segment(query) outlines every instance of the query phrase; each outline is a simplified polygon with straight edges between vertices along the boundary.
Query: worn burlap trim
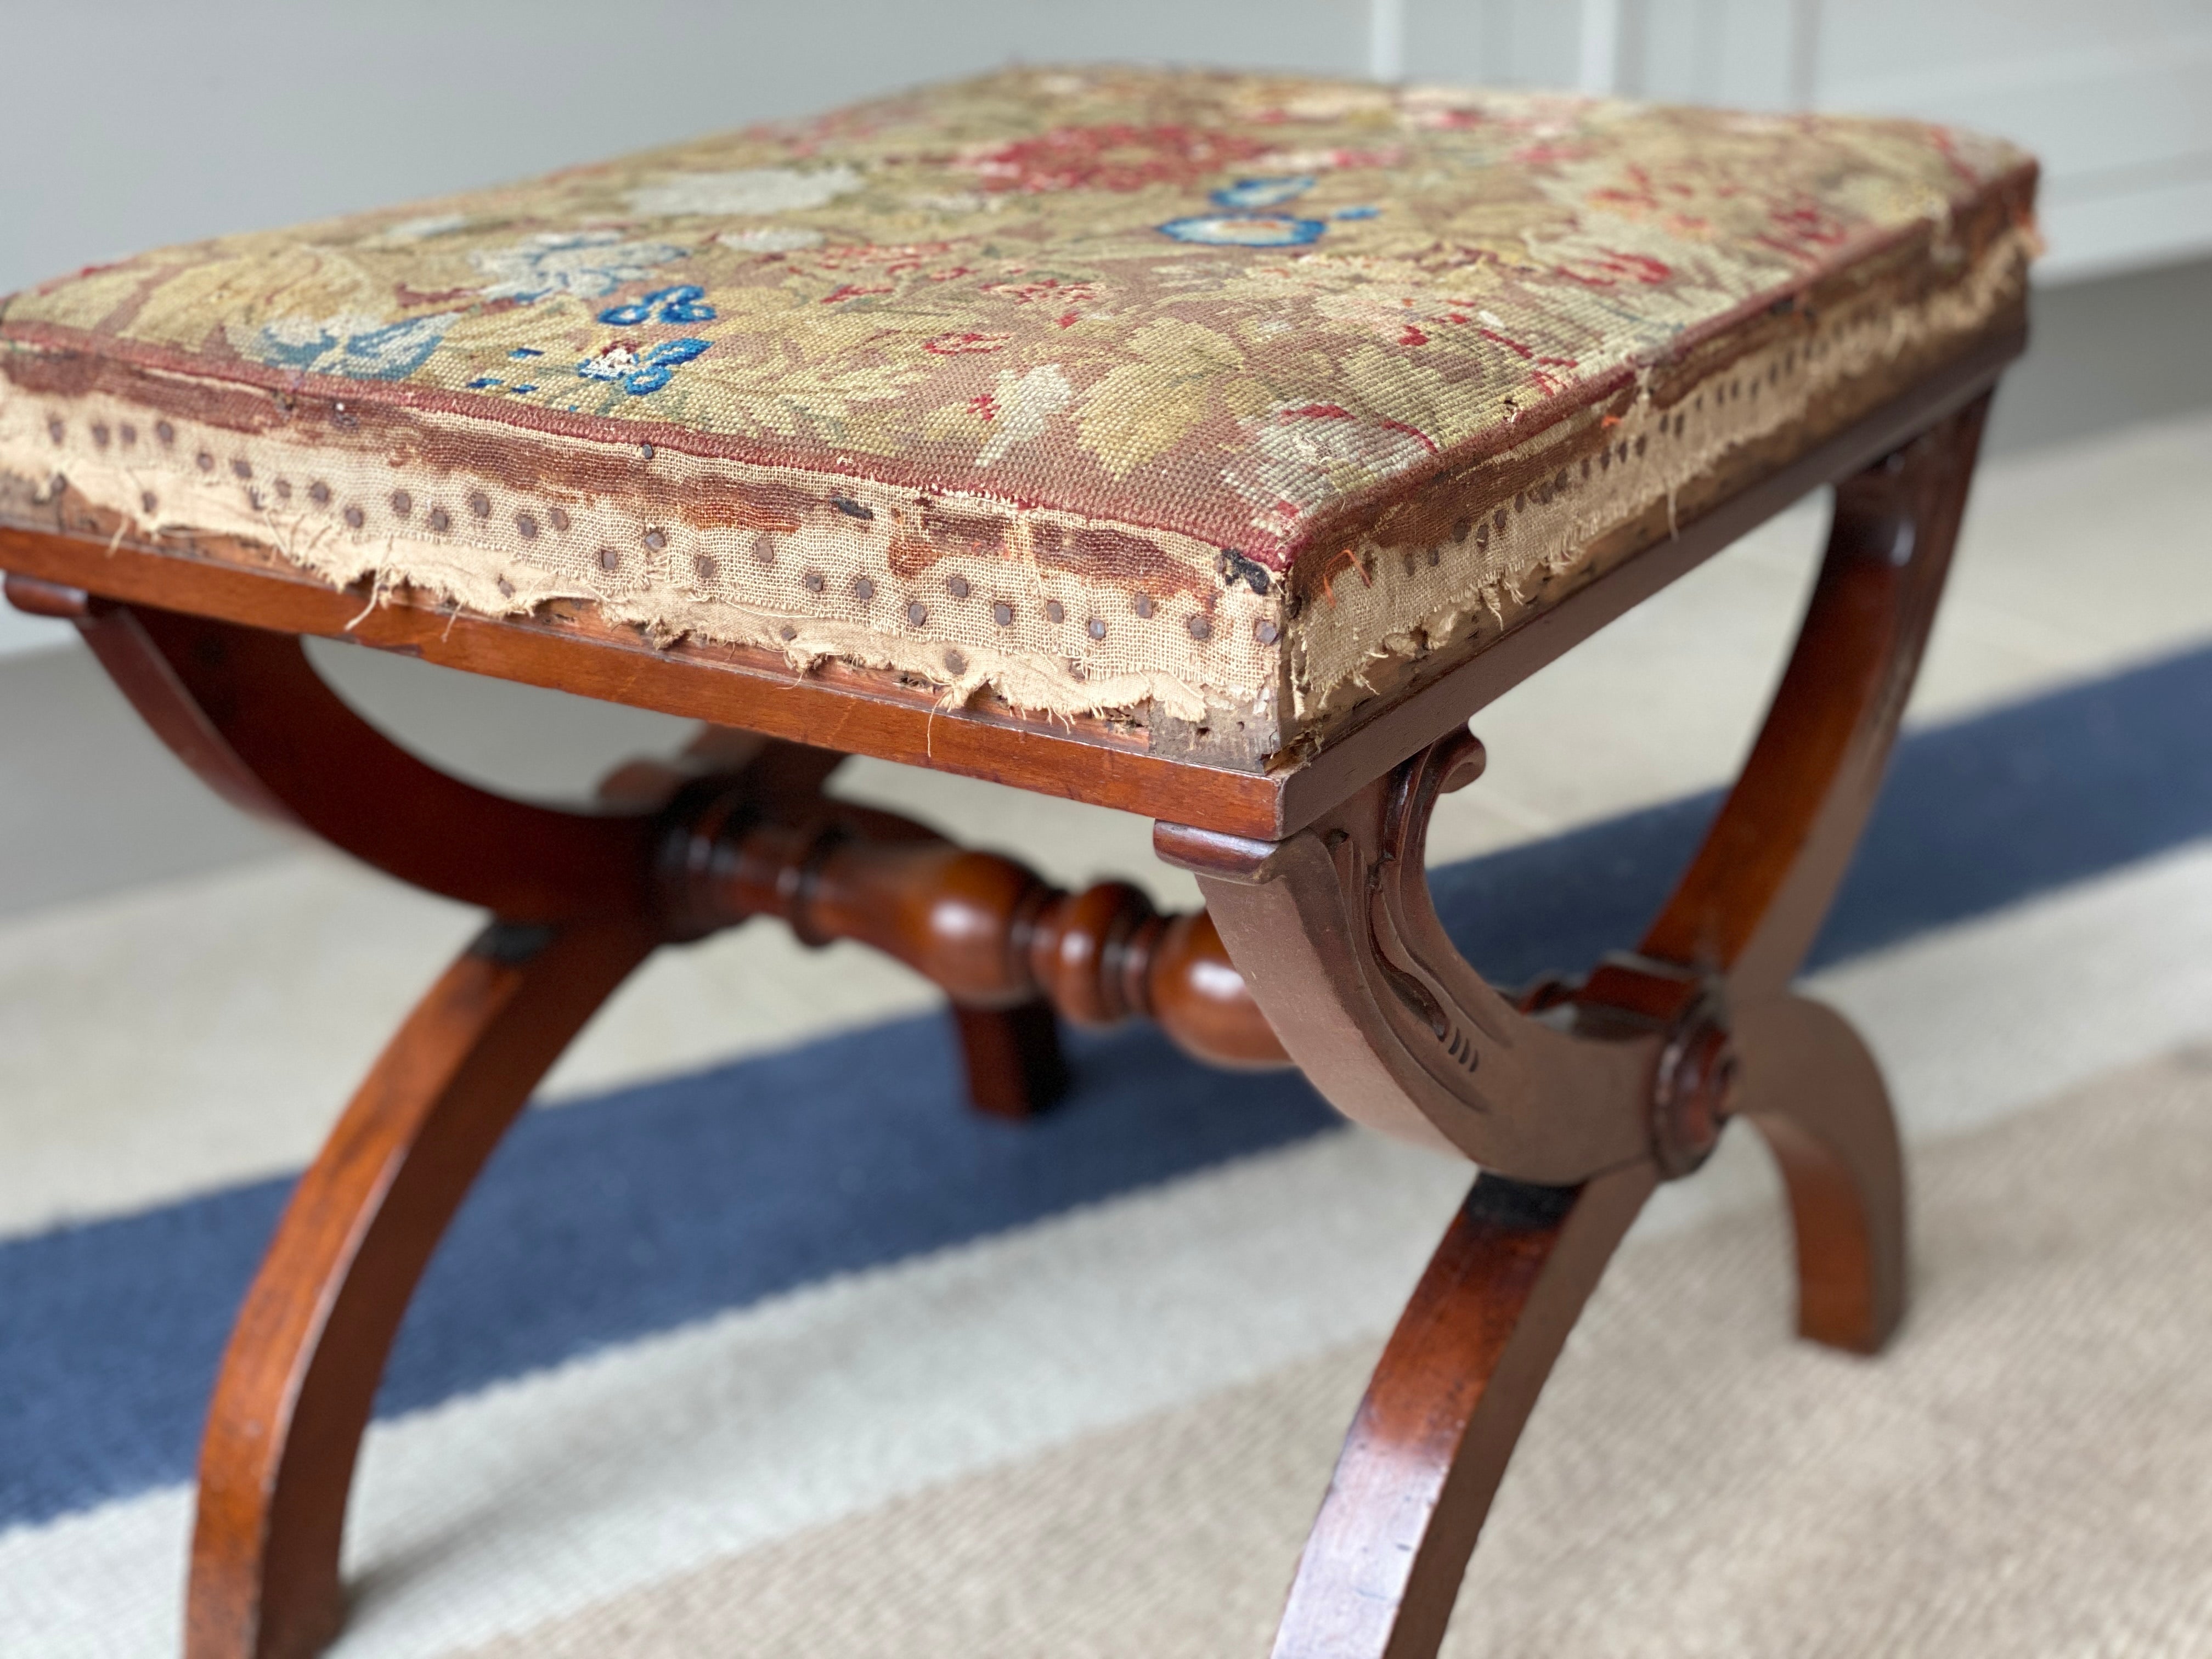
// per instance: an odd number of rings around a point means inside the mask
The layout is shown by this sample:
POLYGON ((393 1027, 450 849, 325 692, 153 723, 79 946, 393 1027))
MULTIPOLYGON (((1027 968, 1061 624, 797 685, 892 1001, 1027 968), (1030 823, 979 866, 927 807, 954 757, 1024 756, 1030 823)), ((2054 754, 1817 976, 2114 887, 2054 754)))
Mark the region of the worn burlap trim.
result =
MULTIPOLYGON (((811 500, 776 520, 741 509, 717 526, 642 516, 635 499, 548 486, 526 491, 484 472, 409 468, 370 446, 295 441, 285 427, 255 434, 149 410, 110 392, 0 397, 0 467, 48 494, 62 478, 91 505, 125 515, 140 532, 232 535, 265 544, 325 581, 371 584, 371 604, 400 585, 488 616, 521 615, 551 599, 580 599, 665 642, 685 636, 775 649, 801 671, 827 659, 919 677, 957 704, 987 687, 1020 708, 1063 715, 1152 708, 1195 723, 1220 710, 1272 732, 1283 660, 1280 593, 1223 580, 1218 550, 1184 536, 1097 526, 1073 514, 694 457, 641 445, 584 445, 650 471, 659 495, 695 501, 757 499, 766 486, 811 500), (1051 553, 1103 536, 1141 550, 1140 568, 1073 568, 1051 553), (945 522, 991 526, 967 541, 933 528, 945 522)), ((425 412, 419 420, 479 449, 501 442, 501 429, 466 416, 425 412)), ((575 472, 605 476, 606 455, 592 455, 575 472)))
POLYGON ((1501 470, 1543 476, 1540 486, 1480 504, 1457 538, 1413 545, 1364 537, 1346 547, 1292 623, 1292 729, 1311 731, 1370 694, 1379 671, 1400 660, 1476 641, 1559 597, 1596 544, 1664 505, 1671 532, 1677 495, 1723 467, 1730 452, 1771 438, 1819 410, 1824 432, 1856 419, 1882 396, 1885 368, 1941 362, 2019 301, 2037 242, 2031 228, 2003 232, 1962 279, 1911 304, 1879 293, 1824 313, 1804 334, 1739 356, 1692 392, 1661 407, 1646 381, 1623 414, 1607 417, 1597 410, 1551 427, 1503 455, 1501 470))

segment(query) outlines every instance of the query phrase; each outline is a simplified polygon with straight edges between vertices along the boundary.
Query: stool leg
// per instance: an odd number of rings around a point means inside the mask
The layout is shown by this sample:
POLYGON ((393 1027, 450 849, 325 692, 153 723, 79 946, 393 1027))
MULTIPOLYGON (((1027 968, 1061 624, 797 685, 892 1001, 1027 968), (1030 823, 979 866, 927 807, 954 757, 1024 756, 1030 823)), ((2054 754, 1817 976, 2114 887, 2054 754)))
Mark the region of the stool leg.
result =
POLYGON ((1638 947, 1644 956, 1713 972, 1723 982, 1742 1072, 1740 1110, 1759 1127, 1787 1183, 1798 1251, 1800 1333, 1829 1345, 1870 1354, 1885 1344, 1902 1317, 1906 1296, 1905 1178, 1898 1133, 1881 1073, 1855 1031, 1835 1012, 1788 990, 1816 937, 1872 810, 1936 611, 1963 515, 1989 400, 1984 393, 1879 463, 1839 483, 1826 555, 1794 652, 1746 767, 1678 887, 1638 947))
POLYGON ((617 921, 546 926, 494 923, 447 969, 387 1046, 295 1191, 237 1321, 216 1382, 202 1450, 186 1615, 187 1659, 304 1659, 333 1638, 343 1617, 338 1552, 353 1469, 386 1356, 417 1279, 476 1174, 552 1060, 655 942, 640 922, 617 921))
POLYGON ((1006 1009, 976 1009, 954 1002, 949 1006, 962 1052, 969 1099, 975 1111, 1017 1121, 1039 1115, 1063 1097, 1070 1081, 1060 1042, 1057 1021, 1051 1004, 1041 999, 1006 1009))
POLYGON ((1346 1447, 1299 1571, 1275 1651, 1279 1659, 1415 1659, 1435 1652, 1488 1502, 1549 1365, 1607 1256, 1658 1176, 1693 1170, 1730 1114, 1751 1117, 1781 1163, 1796 1226, 1802 1334, 1853 1352, 1878 1350, 1901 1318, 1905 1289, 1905 1184, 1896 1126, 1875 1064, 1843 1018, 1790 988, 1844 875, 1873 804, 1933 617, 1961 518, 1988 399, 1982 394, 1838 486, 1829 546, 1791 659, 1744 769, 1679 884, 1632 957, 1610 959, 1578 987, 1510 1006, 1461 957, 1437 921, 1425 884, 1425 824, 1437 794, 1480 775, 1480 744, 1455 732, 1282 842, 1249 842, 1166 823, 1155 827, 1158 851, 1197 874, 1218 929, 1285 1048, 1339 1109, 1376 1129, 1467 1155, 1486 1173, 1392 1339, 1346 1447), (1483 1196, 1500 1175, 1561 1197, 1554 1220, 1509 1226, 1483 1196))
POLYGON ((1569 1188, 1532 1186, 1483 1175, 1437 1249, 1387 1346, 1355 1419, 1299 1565, 1273 1652, 1275 1659, 1412 1659, 1436 1652, 1483 1522, 1522 1427, 1571 1328, 1618 1243, 1656 1183, 1654 1166, 1640 1164, 1569 1188))
POLYGON ((1885 1346, 1901 1320, 1906 1300, 1905 1176, 1897 1126, 1878 1066, 1849 1022, 1824 1005, 1794 994, 1743 1012, 1735 1022, 1742 1067, 1741 1114, 1757 1125, 1784 1176, 1798 1259, 1798 1331, 1806 1340, 1870 1355, 1885 1346))

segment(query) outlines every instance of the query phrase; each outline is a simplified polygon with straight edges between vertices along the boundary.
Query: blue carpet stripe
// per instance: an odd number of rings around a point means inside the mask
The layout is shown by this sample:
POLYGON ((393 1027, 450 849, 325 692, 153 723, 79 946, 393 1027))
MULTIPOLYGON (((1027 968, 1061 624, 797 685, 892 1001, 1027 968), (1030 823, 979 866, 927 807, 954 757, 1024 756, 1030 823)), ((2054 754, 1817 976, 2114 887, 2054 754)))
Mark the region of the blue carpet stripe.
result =
MULTIPOLYGON (((1073 1098, 1042 1123, 1009 1127, 963 1109, 945 1021, 902 1020, 526 1117, 495 1157, 431 1267, 398 1340, 378 1409, 391 1415, 830 1277, 978 1237, 1325 1131, 1335 1120, 1297 1077, 1209 1073, 1145 1030, 1073 1038, 1073 1098)), ((2207 649, 1915 735, 1902 745, 1878 812, 1814 959, 1833 963, 2212 833, 2212 651, 2207 649)), ((209 1382, 234 1310, 289 1186, 270 1180, 127 1217, 0 1243, 0 1526, 36 1521, 190 1475, 209 1382)), ((1633 942, 1711 817, 1718 796, 1709 793, 1624 815, 1553 839, 1439 870, 1433 883, 1443 919, 1478 966, 1505 984, 1633 942)))

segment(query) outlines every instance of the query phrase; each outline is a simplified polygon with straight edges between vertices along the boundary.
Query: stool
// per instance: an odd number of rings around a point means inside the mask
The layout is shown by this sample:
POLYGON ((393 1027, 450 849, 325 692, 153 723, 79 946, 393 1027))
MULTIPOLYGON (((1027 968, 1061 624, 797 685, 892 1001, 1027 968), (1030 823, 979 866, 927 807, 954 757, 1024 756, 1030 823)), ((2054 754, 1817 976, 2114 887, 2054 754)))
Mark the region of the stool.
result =
POLYGON ((1063 1086, 1054 1023, 1153 1018, 1189 1054, 1224 1065, 1297 1065, 1346 1115, 1480 1170, 1382 1355, 1296 1574, 1277 1655, 1433 1654, 1516 1435, 1604 1263, 1656 1184, 1695 1171, 1733 1116, 1761 1130, 1788 1183, 1806 1337, 1871 1353, 1897 1326, 1905 1292, 1903 1170, 1881 1078, 1844 1021, 1790 989, 1874 800, 1954 544, 1990 389, 2023 344, 2034 164, 1998 142, 1908 122, 1736 114, 1554 96, 1121 69, 1010 71, 438 202, 150 252, 17 295, 0 310, 0 559, 16 605, 72 619, 148 723, 225 796, 491 918, 394 1036, 294 1194, 229 1341, 203 1444, 185 1647, 194 1659, 285 1659, 317 1651, 340 1625, 339 1543, 356 1448, 408 1297, 472 1178, 564 1043, 655 946, 769 915, 811 942, 860 939, 927 974, 954 1004, 976 1104, 1020 1117, 1063 1086), (1434 803, 1482 771, 1468 720, 1498 696, 1780 508, 1832 484, 1834 525, 1800 639, 1745 769, 1676 889, 1634 950, 1510 994, 1486 985, 1447 939, 1429 900, 1423 846, 1434 803), (597 815, 519 804, 437 772, 357 719, 307 665, 312 635, 702 721, 685 755, 617 772, 597 815), (823 793, 847 754, 939 769, 1152 816, 1158 854, 1198 875, 1205 911, 1166 917, 1123 884, 1063 893, 1020 866, 823 793))

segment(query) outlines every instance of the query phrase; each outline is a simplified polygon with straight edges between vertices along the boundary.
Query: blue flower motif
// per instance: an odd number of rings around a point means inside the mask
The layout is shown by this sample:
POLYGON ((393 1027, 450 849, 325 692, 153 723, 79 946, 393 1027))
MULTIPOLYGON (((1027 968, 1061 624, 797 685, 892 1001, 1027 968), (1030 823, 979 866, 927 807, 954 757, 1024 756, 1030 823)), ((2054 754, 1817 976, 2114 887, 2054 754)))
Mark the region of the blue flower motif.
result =
POLYGON ((1228 214, 1180 218, 1157 227, 1161 233, 1180 241, 1212 245, 1256 247, 1300 246, 1312 243, 1322 234, 1327 226, 1323 221, 1279 216, 1247 216, 1228 214))
POLYGON ((642 396, 659 390, 669 383, 675 368, 695 359, 710 348, 710 341, 689 337, 659 343, 641 354, 627 343, 617 342, 578 364, 576 373, 580 377, 619 384, 631 396, 642 396))
POLYGON ((248 351, 260 362, 310 373, 358 380, 400 380, 412 374, 433 356, 458 313, 444 313, 396 323, 377 324, 368 318, 340 316, 319 321, 286 319, 263 326, 248 351))
POLYGON ((1316 181, 1311 174, 1244 179, 1211 193, 1211 199, 1218 206, 1241 211, 1277 207, 1295 198, 1314 187, 1316 181))
POLYGON ((666 324, 697 323, 714 320, 717 314, 714 307, 701 302, 705 290, 699 286, 688 284, 659 289, 632 303, 611 307, 599 313, 599 322, 619 327, 638 326, 653 319, 654 307, 659 307, 658 321, 666 324))

